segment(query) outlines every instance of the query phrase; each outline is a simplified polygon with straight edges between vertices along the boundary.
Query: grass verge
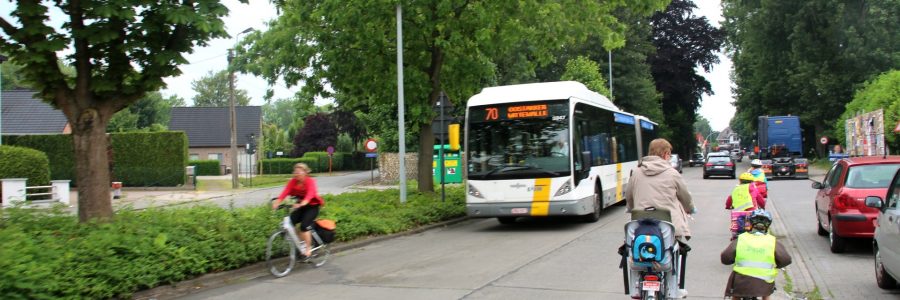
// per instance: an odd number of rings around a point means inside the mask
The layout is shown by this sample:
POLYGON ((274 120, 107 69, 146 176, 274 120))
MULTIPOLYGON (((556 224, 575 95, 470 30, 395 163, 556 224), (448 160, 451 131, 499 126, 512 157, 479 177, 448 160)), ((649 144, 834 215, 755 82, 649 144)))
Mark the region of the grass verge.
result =
MULTIPOLYGON (((229 209, 212 206, 157 208, 138 211, 121 210, 110 222, 79 224, 76 217, 58 208, 51 210, 41 210, 12 207, 0 210, 0 293, 6 299, 89 299, 128 298, 137 291, 180 281, 206 273, 234 269, 261 261, 264 257, 266 239, 278 226, 281 216, 266 205, 229 209)), ((421 226, 459 217, 465 215, 464 188, 452 187, 447 189, 447 200, 442 202, 439 193, 418 193, 411 189, 405 204, 399 203, 399 190, 371 191, 324 196, 326 203, 321 212, 321 217, 335 220, 338 226, 337 240, 348 241, 369 236, 397 233, 421 226)))

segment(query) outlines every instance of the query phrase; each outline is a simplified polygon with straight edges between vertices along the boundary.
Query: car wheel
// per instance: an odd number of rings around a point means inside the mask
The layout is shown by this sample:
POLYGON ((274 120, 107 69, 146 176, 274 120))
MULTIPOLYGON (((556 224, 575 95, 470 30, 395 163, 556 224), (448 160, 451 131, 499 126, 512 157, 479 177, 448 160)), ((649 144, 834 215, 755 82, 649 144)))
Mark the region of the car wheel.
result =
POLYGON ((837 232, 833 222, 830 222, 830 229, 828 237, 829 237, 830 251, 833 253, 843 253, 845 249, 846 243, 846 238, 840 237, 837 232))
POLYGON ((891 289, 896 286, 897 282, 884 268, 883 261, 877 244, 874 244, 875 267, 877 284, 880 288, 885 289, 891 289))
POLYGON ((736 178, 736 174, 737 173, 733 172, 730 177, 732 178, 730 179, 735 179, 736 178))
POLYGON ((817 230, 817 234, 820 236, 826 236, 828 235, 828 231, 822 226, 820 219, 818 215, 818 210, 816 205, 816 212, 817 230))
POLYGON ((705 172, 703 175, 703 179, 708 179, 709 178, 709 174, 708 176, 705 172))

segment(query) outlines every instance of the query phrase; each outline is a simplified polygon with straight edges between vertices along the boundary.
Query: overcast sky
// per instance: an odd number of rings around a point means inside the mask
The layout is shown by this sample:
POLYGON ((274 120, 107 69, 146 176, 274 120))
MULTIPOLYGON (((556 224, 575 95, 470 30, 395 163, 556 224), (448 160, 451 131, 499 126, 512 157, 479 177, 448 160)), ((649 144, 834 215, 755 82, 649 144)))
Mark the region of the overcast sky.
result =
MULTIPOLYGON (((227 57, 227 50, 234 45, 236 34, 248 28, 265 31, 267 22, 276 16, 276 10, 269 0, 249 0, 247 5, 234 0, 222 0, 232 13, 224 19, 228 33, 233 37, 229 39, 218 39, 210 41, 208 46, 195 48, 193 53, 186 55, 189 64, 181 66, 183 74, 178 77, 164 79, 168 86, 161 92, 165 95, 177 95, 185 99, 190 104, 195 94, 191 86, 192 82, 210 73, 226 69, 227 57)), ((709 73, 702 73, 711 83, 715 95, 711 96, 704 95, 698 113, 710 121, 712 129, 720 131, 726 127, 735 112, 731 90, 732 84, 728 75, 731 68, 731 60, 720 52, 720 63, 709 73)), ((249 75, 237 75, 236 80, 237 88, 247 90, 251 100, 251 105, 261 105, 265 103, 263 98, 267 88, 265 80, 249 75)), ((722 21, 720 0, 694 0, 698 8, 697 14, 708 18, 715 27, 722 21)), ((280 82, 275 88, 275 99, 290 97, 298 88, 287 88, 280 82)), ((0 0, 0 14, 9 21, 9 13, 14 5, 8 0, 0 0)), ((60 15, 56 10, 52 17, 55 21, 60 15)), ((328 100, 317 100, 317 105, 325 104, 328 100)))

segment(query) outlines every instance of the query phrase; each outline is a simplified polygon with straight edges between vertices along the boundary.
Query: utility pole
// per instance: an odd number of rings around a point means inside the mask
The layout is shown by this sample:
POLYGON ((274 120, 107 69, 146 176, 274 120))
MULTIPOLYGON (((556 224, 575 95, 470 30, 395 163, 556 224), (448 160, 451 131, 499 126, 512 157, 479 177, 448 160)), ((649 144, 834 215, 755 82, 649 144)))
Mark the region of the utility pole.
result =
MULTIPOLYGON (((399 184, 400 194, 400 199, 401 203, 405 203, 407 198, 405 156, 406 151, 405 146, 405 122, 404 117, 405 111, 404 107, 403 76, 402 25, 401 5, 398 1, 396 8, 397 36, 397 58, 398 80, 398 112, 399 134, 399 163, 400 180, 399 184)), ((421 152, 426 150, 420 149, 421 152)), ((422 173, 424 170, 420 170, 422 173)))
MULTIPOLYGON (((232 170, 232 188, 235 189, 239 188, 238 165, 238 157, 236 142, 237 137, 236 128, 236 113, 234 93, 234 69, 232 65, 232 61, 234 57, 234 47, 228 51, 229 84, 230 131, 230 151, 232 170)), ((239 40, 239 36, 242 34, 247 33, 253 30, 253 28, 248 28, 236 35, 235 47, 239 40)))

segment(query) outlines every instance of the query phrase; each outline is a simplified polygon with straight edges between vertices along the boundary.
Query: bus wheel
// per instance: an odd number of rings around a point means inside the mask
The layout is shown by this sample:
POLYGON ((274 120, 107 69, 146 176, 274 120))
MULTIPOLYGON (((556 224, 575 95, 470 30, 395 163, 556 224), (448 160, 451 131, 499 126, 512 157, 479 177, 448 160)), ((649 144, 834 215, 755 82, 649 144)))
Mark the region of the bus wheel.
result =
POLYGON ((596 191, 595 190, 594 201, 594 210, 593 212, 589 214, 584 216, 584 220, 587 222, 592 223, 597 222, 600 218, 600 213, 602 209, 601 199, 601 195, 596 191))
POLYGON ((505 225, 514 224, 516 220, 516 217, 498 217, 498 222, 505 225))

